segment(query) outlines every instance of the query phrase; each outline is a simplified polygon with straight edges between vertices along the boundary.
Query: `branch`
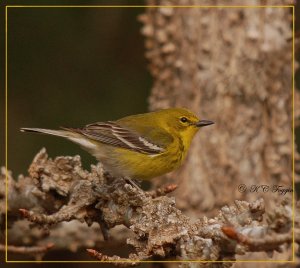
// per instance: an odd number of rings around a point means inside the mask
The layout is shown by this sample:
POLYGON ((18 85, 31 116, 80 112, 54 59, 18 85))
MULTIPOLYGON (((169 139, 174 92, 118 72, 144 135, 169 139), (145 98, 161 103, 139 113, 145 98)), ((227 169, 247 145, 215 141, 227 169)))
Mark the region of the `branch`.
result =
MULTIPOLYGON (((50 243, 49 244, 42 246, 18 246, 8 245, 7 247, 7 251, 11 253, 16 253, 21 254, 30 255, 34 256, 36 260, 41 260, 46 252, 53 248, 54 244, 50 243)), ((5 251, 6 247, 5 245, 0 244, 0 251, 5 251)))
MULTIPOLYGON (((35 243, 44 236, 36 234, 37 227, 42 227, 43 232, 49 234, 48 239, 60 231, 60 235, 55 236, 55 242, 56 248, 61 242, 67 249, 71 248, 59 240, 67 240, 68 229, 77 222, 86 223, 87 227, 81 237, 77 237, 76 248, 88 248, 88 253, 96 259, 110 261, 118 260, 119 265, 137 265, 140 260, 156 258, 183 260, 235 260, 235 256, 255 251, 279 251, 283 244, 291 244, 291 230, 292 226, 290 205, 286 202, 278 205, 277 209, 266 215, 263 198, 251 203, 244 201, 235 201, 235 205, 222 207, 218 216, 210 219, 204 217, 194 222, 177 208, 174 198, 165 196, 165 194, 175 189, 175 185, 167 186, 155 191, 145 192, 119 178, 113 178, 104 172, 100 165, 92 166, 91 172, 82 169, 79 157, 58 157, 52 160, 43 148, 34 159, 29 169, 29 177, 20 176, 17 182, 13 180, 10 172, 8 177, 9 185, 8 211, 9 221, 9 240, 15 240, 24 241, 21 236, 32 235, 31 243, 35 243), (134 248, 128 258, 123 258, 116 256, 109 257, 86 245, 85 240, 106 242, 100 239, 98 233, 101 229, 105 239, 120 242, 120 237, 127 238, 126 243, 134 248), (20 224, 24 227, 24 221, 18 216, 21 211, 22 217, 33 223, 30 230, 18 232, 20 224), (112 227, 121 226, 126 226, 127 232, 113 233, 112 227), (31 189, 30 193, 24 193, 24 189, 31 189), (90 225, 97 223, 98 228, 90 225), (266 216, 267 221, 262 220, 266 216)), ((4 183, 3 168, 0 183, 4 183)))
POLYGON ((110 262, 115 264, 116 266, 125 267, 131 266, 135 266, 139 264, 139 260, 140 261, 145 259, 139 258, 137 258, 137 255, 133 254, 128 258, 122 258, 118 256, 114 255, 115 256, 108 256, 101 253, 93 249, 87 249, 88 254, 92 257, 100 261, 110 262))
MULTIPOLYGON (((47 244, 49 245, 41 246, 36 246, 30 247, 18 246, 8 245, 7 247, 7 251, 15 253, 26 254, 35 254, 44 253, 50 249, 55 245, 53 244, 47 244)), ((0 251, 5 251, 5 245, 0 244, 0 251)))

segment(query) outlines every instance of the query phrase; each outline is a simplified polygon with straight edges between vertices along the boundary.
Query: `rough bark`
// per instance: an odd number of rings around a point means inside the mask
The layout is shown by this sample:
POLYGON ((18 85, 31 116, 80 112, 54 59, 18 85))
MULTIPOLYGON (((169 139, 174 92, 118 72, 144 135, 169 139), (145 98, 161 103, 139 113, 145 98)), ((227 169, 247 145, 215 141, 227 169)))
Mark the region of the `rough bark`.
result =
MULTIPOLYGON (((144 24, 142 32, 145 36, 146 56, 149 60, 149 68, 154 78, 154 83, 149 101, 151 110, 176 106, 189 108, 198 114, 201 118, 213 120, 217 123, 212 127, 202 130, 199 136, 195 138, 184 167, 168 176, 172 180, 177 179, 180 189, 176 194, 178 206, 189 215, 198 217, 201 212, 208 211, 215 213, 214 209, 229 203, 236 199, 251 200, 264 196, 268 205, 272 204, 274 200, 282 196, 263 192, 261 187, 257 193, 250 193, 251 185, 267 185, 271 188, 275 185, 281 185, 287 188, 292 187, 292 78, 291 8, 152 8, 139 18, 144 24), (248 187, 244 193, 238 188, 241 183, 248 187)), ((243 1, 243 5, 278 5, 291 4, 292 0, 255 1, 243 1)), ((159 5, 198 5, 199 1, 189 0, 159 1, 159 5)), ((201 1, 201 5, 213 5, 217 4, 240 5, 241 1, 201 1)), ((148 4, 158 4, 158 1, 149 0, 148 4)))
MULTIPOLYGON (((276 210, 266 213, 263 198, 252 202, 236 201, 230 206, 224 206, 214 218, 200 217, 195 221, 182 213, 176 206, 175 199, 164 195, 169 192, 176 189, 173 185, 162 190, 146 192, 129 184, 123 179, 111 177, 103 172, 100 164, 91 168, 91 172, 82 169, 79 157, 58 157, 52 160, 43 149, 34 159, 29 169, 29 176, 19 178, 16 183, 8 172, 8 254, 9 260, 12 253, 32 255, 39 259, 49 250, 58 250, 67 249, 73 251, 84 248, 95 258, 101 261, 118 261, 117 265, 126 266, 138 265, 140 260, 150 260, 155 257, 161 259, 222 261, 227 260, 234 261, 237 255, 243 255, 247 252, 261 251, 266 252, 280 251, 284 248, 290 248, 292 237, 291 233, 292 221, 291 209, 289 200, 279 203, 276 210), (128 257, 108 256, 89 247, 109 246, 107 239, 111 243, 120 243, 120 239, 125 237, 132 250, 128 257), (125 226, 128 232, 111 233, 110 229, 120 225, 125 226), (90 227, 94 222, 101 228, 86 228, 82 226, 85 222, 90 227), (29 225, 23 218, 25 218, 33 224, 29 225)), ((5 169, 2 169, 0 180, 0 189, 4 189, 5 177, 5 169)), ((232 262, 226 263, 219 262, 218 267, 226 267, 231 266, 232 262)), ((1 209, 3 209, 5 200, 3 192, 0 201, 1 209)), ((1 210, 1 217, 3 219, 5 211, 1 210)), ((300 240, 298 230, 296 238, 300 240)), ((0 246, 0 250, 4 250, 4 246, 0 246)))

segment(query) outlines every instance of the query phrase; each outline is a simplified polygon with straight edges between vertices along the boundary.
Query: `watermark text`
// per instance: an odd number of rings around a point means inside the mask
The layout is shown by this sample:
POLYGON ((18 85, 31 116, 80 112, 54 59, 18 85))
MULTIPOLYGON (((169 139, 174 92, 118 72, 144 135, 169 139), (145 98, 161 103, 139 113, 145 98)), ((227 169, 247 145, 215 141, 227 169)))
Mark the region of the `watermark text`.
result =
POLYGON ((292 193, 293 191, 293 189, 294 188, 281 185, 268 185, 264 184, 258 185, 252 185, 240 184, 238 187, 238 191, 242 193, 275 193, 281 195, 285 195, 288 193, 292 193))

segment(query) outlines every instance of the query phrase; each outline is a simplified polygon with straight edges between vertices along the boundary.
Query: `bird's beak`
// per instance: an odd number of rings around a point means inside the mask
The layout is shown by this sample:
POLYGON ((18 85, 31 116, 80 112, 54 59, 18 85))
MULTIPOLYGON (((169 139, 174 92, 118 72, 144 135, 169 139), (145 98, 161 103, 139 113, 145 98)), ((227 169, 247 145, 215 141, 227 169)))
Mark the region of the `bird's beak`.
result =
POLYGON ((214 124, 214 122, 209 120, 201 120, 196 123, 194 124, 198 127, 202 127, 207 126, 213 124, 214 124))

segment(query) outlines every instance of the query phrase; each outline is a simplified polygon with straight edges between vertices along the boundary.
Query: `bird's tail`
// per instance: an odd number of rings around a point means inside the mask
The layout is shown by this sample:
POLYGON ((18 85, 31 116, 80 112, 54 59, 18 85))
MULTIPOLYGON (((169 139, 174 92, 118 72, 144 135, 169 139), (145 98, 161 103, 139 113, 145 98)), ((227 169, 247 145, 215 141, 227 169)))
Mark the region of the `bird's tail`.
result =
POLYGON ((65 130, 53 130, 49 129, 35 128, 21 128, 20 130, 23 132, 29 132, 40 133, 52 135, 67 138, 75 138, 76 133, 72 133, 71 131, 65 130))
POLYGON ((46 134, 62 137, 72 141, 80 145, 85 149, 89 151, 93 150, 97 147, 95 143, 96 142, 94 142, 83 135, 81 134, 79 129, 65 128, 62 129, 64 130, 56 130, 37 128, 21 128, 20 130, 23 132, 30 132, 46 134))

